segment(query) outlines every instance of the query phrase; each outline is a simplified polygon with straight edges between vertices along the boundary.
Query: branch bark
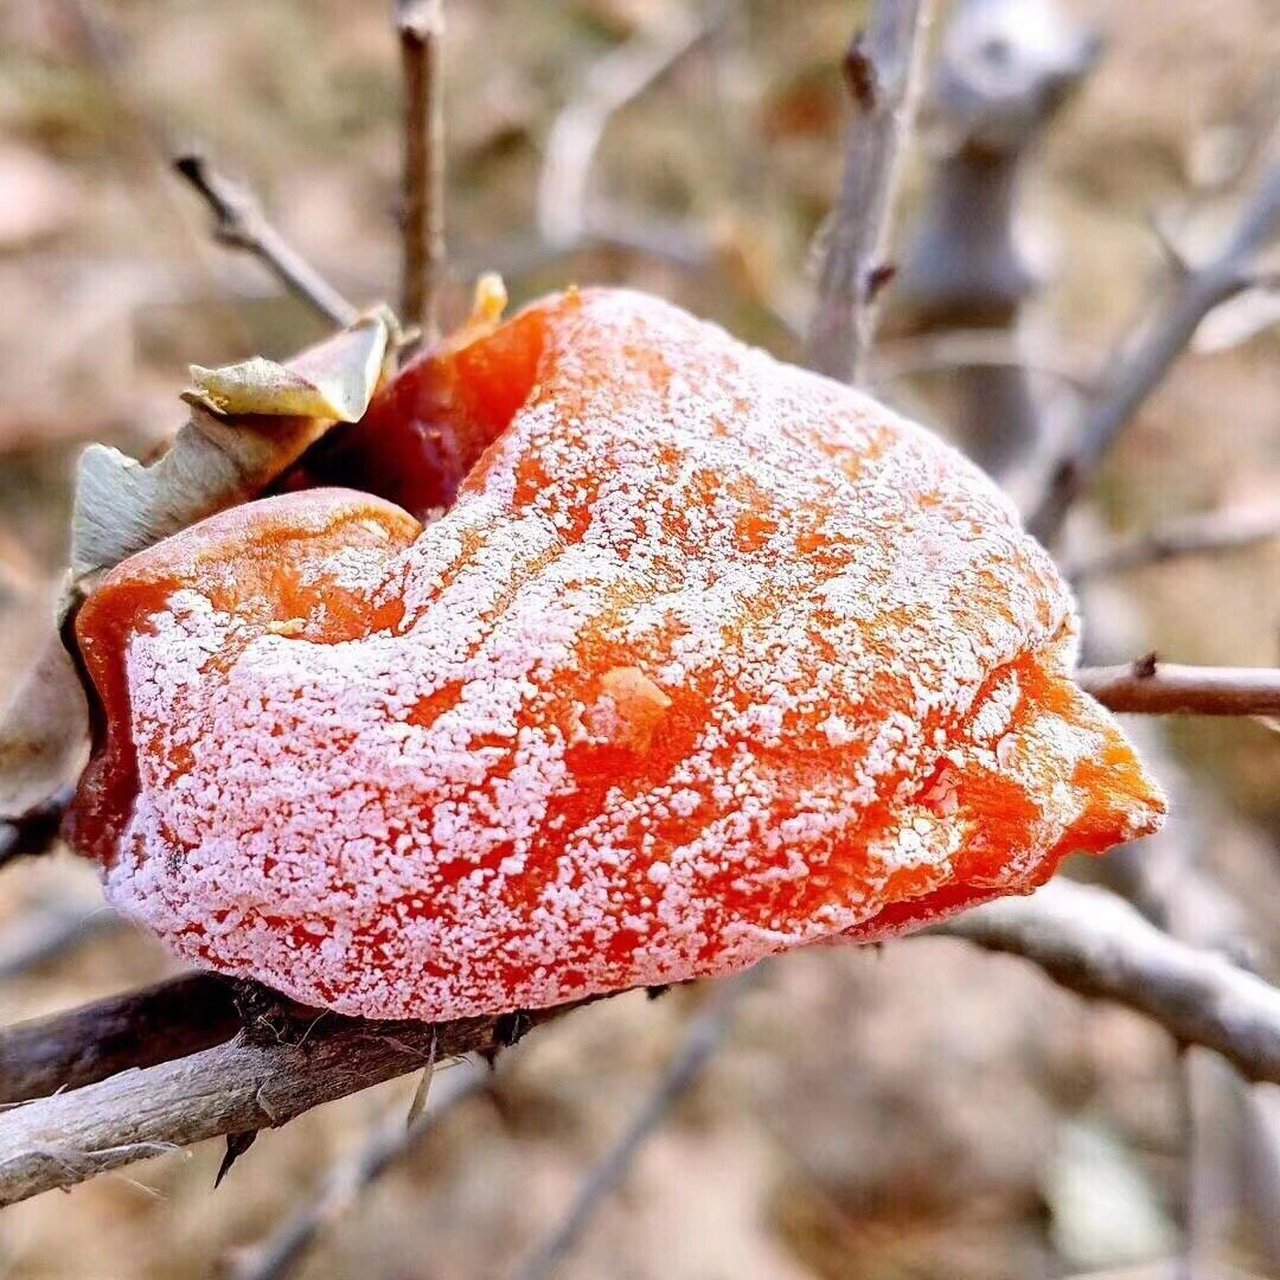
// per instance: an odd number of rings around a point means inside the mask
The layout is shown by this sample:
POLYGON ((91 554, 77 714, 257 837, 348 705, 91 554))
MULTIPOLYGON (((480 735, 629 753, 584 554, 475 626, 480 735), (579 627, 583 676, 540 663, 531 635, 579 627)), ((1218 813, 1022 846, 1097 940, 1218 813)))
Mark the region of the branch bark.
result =
POLYGON ((169 1059, 195 1053, 234 1037, 240 1025, 235 1003, 235 985, 230 981, 208 973, 195 973, 94 1003, 66 1013, 13 1025, 0 1032, 0 1108, 65 1090, 75 1090, 131 1068, 145 1068, 169 1059))
POLYGON ((1014 955, 1035 963, 1057 984, 1084 996, 1113 1000, 1153 1019, 1184 1045, 1197 1045, 1216 1051, 1250 1081, 1280 1083, 1280 990, 1214 953, 1190 947, 1158 929, 1119 897, 1106 891, 1057 878, 1030 898, 1006 898, 985 905, 930 929, 929 933, 965 939, 989 950, 1014 955))
POLYGON ((203 198, 214 216, 214 237, 226 246, 248 252, 259 259, 291 292, 318 314, 338 328, 347 327, 359 318, 359 310, 322 277, 283 237, 269 221, 252 191, 220 174, 200 155, 192 153, 174 157, 173 167, 203 198))
POLYGON ((428 346, 439 338, 438 297, 445 265, 445 160, 442 51, 444 20, 443 0, 397 0, 396 24, 400 45, 404 91, 404 151, 402 181, 403 255, 401 303, 401 322, 419 327, 428 346))
POLYGON ((1280 668, 1197 667, 1160 663, 1149 657, 1127 665, 1081 668, 1075 673, 1078 684, 1113 712, 1162 715, 1243 716, 1270 717, 1280 716, 1280 668))
POLYGON ((819 372, 846 382, 862 383, 876 322, 876 297, 893 273, 885 260, 902 153, 911 130, 928 20, 929 0, 875 0, 867 30, 856 35, 845 56, 844 72, 854 112, 847 134, 840 192, 827 241, 807 347, 808 363, 819 372))
MULTIPOLYGON (((115 1075, 15 1107, 0 1115, 0 1207, 48 1190, 68 1186, 149 1156, 221 1135, 243 1135, 281 1125, 316 1106, 424 1067, 435 1053, 441 1059, 473 1052, 496 1053, 530 1028, 578 1007, 571 1004, 525 1014, 463 1019, 448 1023, 376 1022, 317 1013, 310 1023, 292 1020, 283 1029, 266 1018, 252 1024, 232 1040, 178 1059, 115 1075)), ((64 1045, 102 1042, 92 1008, 13 1030, 0 1037, 0 1063, 7 1060, 15 1033, 28 1043, 45 1035, 64 1045)), ((183 1038, 210 1034, 201 1019, 178 1007, 170 1019, 143 1036, 157 1053, 172 1049, 183 1038)), ((166 992, 152 989, 153 1003, 166 992)), ((24 1079, 35 1075, 28 1063, 24 1079)))

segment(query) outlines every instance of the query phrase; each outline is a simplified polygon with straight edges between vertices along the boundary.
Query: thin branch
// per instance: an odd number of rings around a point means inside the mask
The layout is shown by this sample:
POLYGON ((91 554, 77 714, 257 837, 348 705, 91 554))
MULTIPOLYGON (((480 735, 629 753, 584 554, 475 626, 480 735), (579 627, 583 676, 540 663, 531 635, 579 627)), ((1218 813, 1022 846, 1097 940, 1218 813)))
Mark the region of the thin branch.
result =
POLYGON ((159 1062, 205 1050, 234 1036, 241 1025, 235 1002, 235 984, 214 975, 197 972, 47 1018, 20 1023, 0 1031, 0 1107, 47 1096, 62 1090, 77 1090, 128 1069, 150 1067, 159 1062))
POLYGON ((1148 657, 1126 665, 1078 669, 1075 680, 1089 693, 1113 712, 1161 715, 1280 717, 1280 668, 1201 667, 1165 664, 1148 657))
POLYGON ((404 99, 402 195, 403 245, 401 320, 406 325, 419 327, 428 346, 439 338, 438 300, 445 266, 445 158, 442 54, 444 26, 444 0, 397 0, 395 18, 401 53, 404 99))
POLYGON ((724 1040, 741 999, 755 986, 764 970, 761 965, 722 983, 705 1008, 692 1020, 665 1072, 627 1129, 583 1181, 565 1217, 528 1258, 513 1273, 517 1280, 550 1280, 603 1203, 621 1185, 643 1145, 665 1121, 681 1097, 690 1089, 724 1040))
POLYGON ((730 10, 727 3, 718 3, 710 14, 697 19, 685 12, 662 30, 643 30, 608 52, 590 68, 581 94, 561 111, 548 134, 537 196, 537 223, 542 240, 554 250, 577 246, 590 237, 593 229, 589 203, 589 183, 595 155, 612 116, 638 97, 716 31, 730 10))
MULTIPOLYGON (((283 1029, 264 1016, 227 1043, 140 1070, 129 1070, 0 1113, 0 1207, 58 1187, 66 1187, 156 1153, 223 1135, 240 1135, 283 1124, 314 1107, 424 1067, 435 1048, 440 1057, 459 1057, 471 1052, 496 1053, 528 1029, 580 1006, 581 1002, 516 1015, 470 1018, 437 1024, 409 1021, 381 1022, 313 1013, 309 1021, 290 1019, 283 1029)), ((86 1010, 28 1026, 28 1033, 56 1036, 61 1044, 93 1043, 99 1036, 86 1010)), ((170 1050, 169 1037, 207 1033, 199 1020, 194 1028, 182 1008, 147 1034, 156 1054, 170 1050)), ((0 1063, 8 1064, 11 1039, 21 1028, 0 1035, 0 1063)), ((18 1064, 20 1078, 34 1075, 30 1062, 18 1064)))
POLYGON ((1190 556, 1238 550, 1280 537, 1280 507, 1230 507, 1180 518, 1133 535, 1093 554, 1062 565, 1065 575, 1076 582, 1190 556))
POLYGON ((929 0, 875 0, 867 30, 854 38, 845 56, 845 76, 854 110, 846 140, 841 187, 821 271, 817 301, 808 340, 808 361, 816 370, 846 382, 862 383, 876 322, 876 295, 887 280, 886 254, 901 157, 911 130, 928 20, 929 0))
POLYGON ((318 1236, 347 1214, 378 1179, 410 1154, 462 1104, 491 1089, 493 1076, 486 1064, 467 1061, 442 1074, 434 1087, 429 1108, 409 1126, 399 1116, 376 1132, 355 1158, 333 1169, 316 1198, 305 1205, 264 1240, 243 1250, 236 1250, 229 1268, 234 1280, 283 1280, 293 1274, 318 1236))
POLYGON ((929 933, 962 938, 990 950, 1019 956, 1038 965, 1054 982, 1083 996, 1113 1000, 1150 1017, 1182 1043, 1215 1050, 1250 1081, 1280 1083, 1280 990, 1216 954, 1185 945, 1158 929, 1114 893, 1058 878, 1028 898, 1011 897, 992 902, 930 929, 929 933))
POLYGON ((173 158, 173 167, 205 200, 214 217, 213 233, 218 242, 254 255, 297 297, 323 318, 338 327, 346 327, 359 318, 359 310, 322 277, 281 235, 269 221, 256 197, 248 188, 225 177, 198 154, 185 154, 173 158))
POLYGON ((1211 310, 1251 285, 1257 256, 1280 231, 1280 168, 1279 164, 1265 174, 1254 195, 1247 203, 1218 257, 1177 278, 1171 297, 1161 299, 1121 352, 1070 436, 1067 448, 1049 465, 1043 493, 1033 506, 1027 523, 1030 531, 1045 544, 1054 542, 1074 501, 1084 489, 1120 433, 1159 384, 1191 340, 1199 324, 1211 310))
POLYGON ((50 799, 17 817, 0 820, 0 867, 20 857, 46 853, 58 839, 63 817, 74 793, 74 787, 64 787, 50 799))

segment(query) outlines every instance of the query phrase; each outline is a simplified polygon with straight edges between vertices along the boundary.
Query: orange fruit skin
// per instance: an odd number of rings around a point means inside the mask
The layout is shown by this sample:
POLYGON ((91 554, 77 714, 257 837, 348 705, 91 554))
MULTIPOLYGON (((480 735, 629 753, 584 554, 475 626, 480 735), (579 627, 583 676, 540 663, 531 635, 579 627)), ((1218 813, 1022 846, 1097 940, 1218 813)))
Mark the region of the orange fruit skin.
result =
MULTIPOLYGON (((107 723, 73 812, 72 839, 103 864, 109 898, 193 962, 259 979, 306 1003, 364 1016, 440 1019, 546 1005, 599 992, 733 971, 790 946, 893 935, 997 894, 1029 892, 1072 850, 1097 851, 1157 828, 1165 803, 1110 717, 1070 682, 1076 626, 1071 597, 1045 552, 1019 529, 1012 507, 977 470, 931 435, 856 392, 771 359, 669 305, 633 292, 593 290, 552 297, 448 359, 467 365, 436 370, 482 451, 445 514, 426 526, 369 494, 321 489, 266 499, 211 519, 114 569, 80 612, 77 632, 107 723)), ((420 369, 414 403, 441 402, 420 369)), ((454 479, 423 469, 444 495, 454 479)))

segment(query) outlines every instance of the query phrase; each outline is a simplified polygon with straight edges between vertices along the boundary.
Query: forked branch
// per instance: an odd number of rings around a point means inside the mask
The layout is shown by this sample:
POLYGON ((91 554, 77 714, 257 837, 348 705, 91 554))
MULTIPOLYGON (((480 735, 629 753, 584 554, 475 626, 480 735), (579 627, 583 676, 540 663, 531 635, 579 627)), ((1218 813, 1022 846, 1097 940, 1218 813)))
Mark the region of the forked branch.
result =
POLYGON ((1021 957, 1039 966, 1055 983, 1084 996, 1115 1001, 1149 1017, 1185 1045, 1196 1045, 1217 1051, 1249 1081, 1280 1083, 1280 990, 1216 954, 1190 947, 1152 925, 1134 908, 1111 892, 1058 878, 1028 898, 1006 898, 979 907, 934 928, 929 932, 965 939, 987 949, 1021 957))

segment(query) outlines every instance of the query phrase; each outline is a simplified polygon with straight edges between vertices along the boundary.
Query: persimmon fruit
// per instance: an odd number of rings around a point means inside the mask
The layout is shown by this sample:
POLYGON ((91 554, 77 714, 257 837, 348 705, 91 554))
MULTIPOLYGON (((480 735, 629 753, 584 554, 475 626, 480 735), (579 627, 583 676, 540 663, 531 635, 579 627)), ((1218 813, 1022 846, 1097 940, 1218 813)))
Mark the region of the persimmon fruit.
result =
POLYGON ((1072 851, 1097 852, 1156 828, 1165 802, 1110 716, 1071 682, 1078 628, 1070 594, 1046 553, 1021 530, 1011 505, 980 472, 932 435, 857 392, 774 360, 656 298, 604 288, 552 296, 501 326, 428 354, 401 374, 305 477, 344 483, 265 498, 212 518, 119 565, 83 605, 76 632, 107 726, 72 810, 72 840, 102 864, 109 899, 194 963, 260 979, 303 1002, 357 1015, 439 1019, 557 1003, 593 993, 732 971, 792 946, 890 936, 998 894, 1030 892, 1072 851))

